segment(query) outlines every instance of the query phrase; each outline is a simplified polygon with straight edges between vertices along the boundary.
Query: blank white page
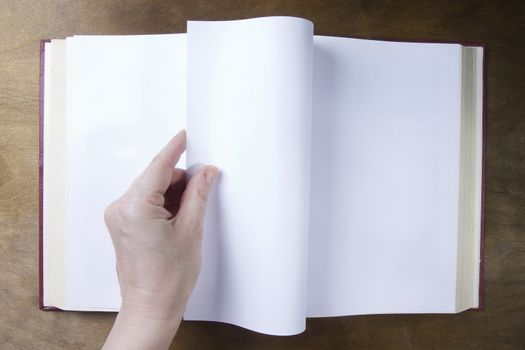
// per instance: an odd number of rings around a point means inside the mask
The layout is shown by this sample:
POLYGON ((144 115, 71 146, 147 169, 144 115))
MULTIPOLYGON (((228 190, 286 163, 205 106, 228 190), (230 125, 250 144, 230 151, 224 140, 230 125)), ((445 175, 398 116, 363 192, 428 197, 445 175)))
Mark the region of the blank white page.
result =
POLYGON ((239 325, 259 332, 280 335, 296 334, 305 330, 306 242, 308 227, 307 212, 308 206, 309 147, 311 108, 312 60, 312 23, 303 19, 287 17, 268 17, 249 20, 219 22, 188 22, 188 167, 193 169, 201 163, 216 164, 221 170, 221 175, 210 197, 205 222, 201 273, 186 309, 185 319, 222 321, 239 325))
POLYGON ((332 316, 358 314, 455 312, 455 294, 458 216, 461 50, 459 45, 386 42, 317 36, 314 40, 314 69, 311 204, 307 310, 309 316, 332 316))
POLYGON ((67 184, 66 215, 66 308, 84 310, 118 310, 121 301, 116 273, 113 247, 103 219, 103 212, 106 206, 125 192, 135 177, 139 175, 165 143, 179 130, 185 127, 186 101, 186 36, 182 34, 170 35, 140 36, 84 36, 68 38, 68 87, 66 171, 67 184))

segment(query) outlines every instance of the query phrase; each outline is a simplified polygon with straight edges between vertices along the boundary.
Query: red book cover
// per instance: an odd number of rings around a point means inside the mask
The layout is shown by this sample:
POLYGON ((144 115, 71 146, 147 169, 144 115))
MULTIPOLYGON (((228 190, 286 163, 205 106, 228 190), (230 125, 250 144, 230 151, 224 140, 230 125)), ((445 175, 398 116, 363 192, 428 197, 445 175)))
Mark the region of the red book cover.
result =
POLYGON ((45 306, 43 300, 44 277, 43 264, 43 190, 44 168, 44 87, 45 81, 44 77, 45 69, 45 44, 52 41, 49 39, 40 40, 39 80, 39 217, 38 226, 39 234, 38 232, 39 270, 39 309, 46 310, 60 311, 60 309, 52 306, 45 306))

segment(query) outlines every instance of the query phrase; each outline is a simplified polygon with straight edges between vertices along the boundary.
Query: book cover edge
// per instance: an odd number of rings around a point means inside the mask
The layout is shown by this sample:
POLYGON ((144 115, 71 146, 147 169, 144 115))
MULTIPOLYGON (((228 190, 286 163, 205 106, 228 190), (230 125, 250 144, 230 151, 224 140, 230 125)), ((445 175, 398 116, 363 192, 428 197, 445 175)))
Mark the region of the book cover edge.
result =
POLYGON ((43 275, 43 190, 44 146, 44 96, 45 50, 45 44, 52 41, 50 39, 41 39, 39 46, 39 115, 39 195, 38 231, 39 277, 39 295, 38 299, 39 309, 44 310, 60 310, 57 308, 44 305, 43 298, 43 290, 44 286, 43 275))
POLYGON ((482 149, 482 162, 481 167, 482 171, 481 180, 481 199, 480 232, 480 247, 479 286, 479 301, 478 306, 475 310, 483 311, 485 307, 485 289, 484 282, 485 242, 485 211, 486 189, 486 156, 487 152, 486 148, 487 140, 487 110, 486 106, 487 96, 487 45, 483 44, 477 44, 483 48, 482 71, 482 149))
POLYGON ((482 136, 481 177, 481 196, 480 229, 480 251, 479 274, 478 297, 478 306, 470 308, 471 311, 484 311, 485 307, 485 294, 484 277, 485 247, 485 213, 486 179, 486 158, 487 128, 486 124, 487 120, 487 110, 486 106, 487 94, 487 46, 485 43, 475 42, 462 42, 461 45, 466 46, 477 46, 483 48, 482 69, 482 136))

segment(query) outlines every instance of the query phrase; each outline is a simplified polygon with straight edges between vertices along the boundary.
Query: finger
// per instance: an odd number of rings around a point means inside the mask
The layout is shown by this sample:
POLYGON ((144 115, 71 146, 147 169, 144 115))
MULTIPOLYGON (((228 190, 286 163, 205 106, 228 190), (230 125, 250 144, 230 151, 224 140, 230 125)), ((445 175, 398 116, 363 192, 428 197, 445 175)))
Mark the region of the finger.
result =
POLYGON ((195 173, 188 182, 181 201, 177 219, 190 227, 201 227, 202 225, 207 203, 209 193, 219 172, 217 168, 213 166, 205 166, 195 173))
POLYGON ((171 184, 173 175, 173 170, 181 155, 184 151, 186 146, 186 135, 184 130, 182 130, 173 137, 168 143, 155 157, 149 165, 137 179, 133 185, 142 192, 147 194, 156 193, 164 194, 167 189, 171 184))

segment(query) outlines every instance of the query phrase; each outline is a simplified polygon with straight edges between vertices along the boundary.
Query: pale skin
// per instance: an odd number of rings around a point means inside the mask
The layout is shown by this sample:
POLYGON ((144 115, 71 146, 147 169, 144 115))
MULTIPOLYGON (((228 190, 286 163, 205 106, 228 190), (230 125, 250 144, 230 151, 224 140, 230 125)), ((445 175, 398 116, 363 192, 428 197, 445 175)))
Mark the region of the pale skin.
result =
POLYGON ((139 177, 133 182, 128 191, 106 209, 104 216, 115 249, 117 270, 122 299, 121 307, 111 331, 102 349, 168 349, 179 326, 187 303, 200 271, 203 218, 205 213, 208 195, 218 174, 218 169, 213 166, 202 166, 187 183, 185 170, 175 168, 176 163, 186 147, 186 134, 182 130, 163 148, 139 177))

